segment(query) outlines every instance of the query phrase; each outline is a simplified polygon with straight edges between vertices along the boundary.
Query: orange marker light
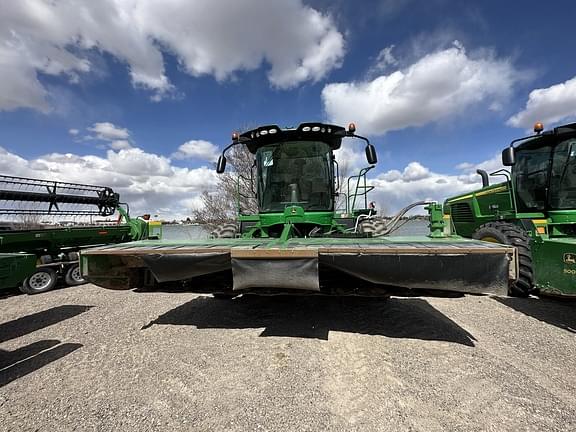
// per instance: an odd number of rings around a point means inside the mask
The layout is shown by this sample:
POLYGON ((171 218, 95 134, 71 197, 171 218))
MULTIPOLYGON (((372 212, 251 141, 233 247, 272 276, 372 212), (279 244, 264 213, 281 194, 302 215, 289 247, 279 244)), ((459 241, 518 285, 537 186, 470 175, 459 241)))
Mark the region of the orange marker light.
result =
POLYGON ((356 131, 356 127, 355 123, 350 123, 348 127, 348 132, 350 133, 354 133, 356 131))
POLYGON ((239 135, 238 132, 233 132, 232 135, 232 141, 236 141, 239 139, 239 135))
POLYGON ((538 134, 542 132, 544 130, 544 126, 543 123, 539 122, 536 122, 534 126, 534 132, 538 134))

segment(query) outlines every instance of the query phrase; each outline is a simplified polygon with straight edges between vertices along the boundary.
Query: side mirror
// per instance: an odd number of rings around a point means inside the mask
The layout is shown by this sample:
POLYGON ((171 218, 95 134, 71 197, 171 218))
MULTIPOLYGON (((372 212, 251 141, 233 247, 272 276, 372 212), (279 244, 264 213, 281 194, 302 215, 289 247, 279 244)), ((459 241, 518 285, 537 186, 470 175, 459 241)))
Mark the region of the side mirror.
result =
POLYGON ((506 147, 502 152, 502 164, 505 166, 511 166, 515 165, 515 152, 513 147, 506 147))
POLYGON ((367 162, 371 165, 373 165, 377 163, 377 156, 375 147, 371 144, 367 144, 365 150, 367 162))
POLYGON ((224 173, 226 166, 226 162, 227 162, 226 158, 223 154, 219 156, 217 164, 216 171, 219 175, 220 174, 224 173))

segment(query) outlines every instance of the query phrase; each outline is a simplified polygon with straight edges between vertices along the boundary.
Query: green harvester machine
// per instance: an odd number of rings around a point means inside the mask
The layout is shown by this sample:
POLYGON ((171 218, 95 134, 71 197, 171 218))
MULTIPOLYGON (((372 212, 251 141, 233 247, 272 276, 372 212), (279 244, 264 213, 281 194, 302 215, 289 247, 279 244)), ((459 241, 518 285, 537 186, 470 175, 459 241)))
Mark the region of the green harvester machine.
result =
POLYGON ((518 279, 511 287, 511 294, 524 297, 532 293, 562 296, 576 296, 576 123, 564 125, 544 132, 542 124, 537 122, 534 135, 514 140, 502 153, 502 164, 511 168, 493 172, 491 176, 504 176, 507 180, 490 186, 488 173, 478 169, 484 187, 475 191, 447 199, 445 203, 445 210, 458 234, 466 237, 513 246, 518 249, 519 265, 518 279))
POLYGON ((107 187, 33 179, 0 175, 0 214, 12 220, 10 229, 5 228, 0 231, 0 289, 19 287, 22 292, 33 294, 47 291, 53 288, 60 278, 68 285, 77 285, 85 283, 79 268, 79 251, 87 247, 118 243, 148 238, 152 229, 152 235, 158 237, 161 233, 161 226, 149 224, 146 220, 130 218, 127 206, 123 207, 119 201, 119 195, 107 187), (18 230, 18 225, 41 225, 36 222, 41 218, 46 218, 70 216, 77 217, 104 217, 113 215, 116 211, 120 214, 119 223, 114 225, 97 225, 58 227, 36 226, 18 230))
POLYGON ((370 296, 407 295, 431 295, 449 292, 506 294, 517 273, 516 248, 508 246, 467 239, 447 233, 442 205, 434 202, 414 203, 389 220, 378 217, 365 196, 372 188, 366 184, 366 173, 377 161, 376 151, 366 138, 356 135, 353 123, 348 128, 324 123, 304 123, 295 128, 281 128, 273 124, 232 135, 232 142, 219 158, 216 169, 219 174, 226 170, 226 153, 232 146, 245 146, 253 154, 258 214, 240 214, 236 223, 215 228, 212 239, 189 241, 147 240, 90 249, 81 253, 81 272, 90 282, 111 289, 145 288, 160 290, 186 290, 226 299, 242 294, 309 294, 370 296), (365 152, 369 166, 353 178, 344 211, 335 211, 338 192, 338 167, 334 152, 339 149, 345 136, 360 139, 366 142, 365 152), (429 213, 430 234, 422 236, 391 236, 403 221, 401 216, 416 205, 424 205, 429 213))

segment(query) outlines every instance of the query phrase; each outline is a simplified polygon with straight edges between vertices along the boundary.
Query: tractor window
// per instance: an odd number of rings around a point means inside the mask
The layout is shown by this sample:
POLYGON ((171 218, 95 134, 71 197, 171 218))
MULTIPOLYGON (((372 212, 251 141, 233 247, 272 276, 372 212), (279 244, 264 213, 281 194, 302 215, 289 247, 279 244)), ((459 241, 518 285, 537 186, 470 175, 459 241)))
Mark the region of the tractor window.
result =
POLYGON ((551 147, 549 146, 539 146, 541 147, 519 149, 516 153, 516 164, 513 171, 516 190, 518 211, 522 212, 541 211, 545 210, 547 197, 548 177, 551 147))
POLYGON ((289 141, 261 147, 257 152, 259 205, 262 212, 281 212, 289 205, 298 205, 309 211, 333 210, 333 179, 331 159, 331 149, 326 143, 313 141, 289 141))
POLYGON ((576 208, 576 139, 572 138, 561 142, 554 149, 552 172, 550 186, 550 207, 553 209, 572 209, 576 208))

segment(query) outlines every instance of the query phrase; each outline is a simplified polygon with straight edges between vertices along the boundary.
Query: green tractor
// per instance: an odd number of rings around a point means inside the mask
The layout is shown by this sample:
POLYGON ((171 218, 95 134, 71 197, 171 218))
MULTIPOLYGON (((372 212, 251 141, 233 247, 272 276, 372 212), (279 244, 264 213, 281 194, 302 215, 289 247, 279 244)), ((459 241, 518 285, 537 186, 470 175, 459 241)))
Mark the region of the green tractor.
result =
POLYGON ((511 168, 495 171, 491 176, 504 176, 507 180, 490 186, 488 173, 478 169, 483 185, 482 189, 447 199, 445 203, 445 213, 450 216, 454 229, 459 235, 485 241, 510 245, 517 248, 519 259, 519 278, 510 288, 510 294, 525 297, 532 293, 565 296, 576 296, 576 123, 560 126, 545 132, 541 123, 537 123, 534 129, 535 135, 514 140, 502 153, 502 164, 511 168))
POLYGON ((168 291, 181 290, 210 294, 220 298, 230 298, 242 294, 352 295, 371 296, 438 294, 449 292, 506 294, 510 282, 516 279, 516 250, 511 247, 472 240, 446 234, 442 206, 433 202, 413 203, 389 221, 376 216, 366 197, 372 187, 366 183, 366 174, 377 161, 375 148, 366 138, 356 135, 353 123, 346 129, 340 126, 320 123, 304 123, 294 128, 281 128, 275 125, 262 126, 232 137, 232 141, 217 162, 217 173, 224 173, 227 161, 225 154, 232 146, 245 146, 254 156, 253 178, 259 211, 255 214, 239 215, 237 223, 220 226, 215 230, 211 239, 176 241, 147 240, 86 250, 81 253, 82 273, 93 283, 109 289, 143 288, 168 291), (349 181, 345 209, 337 212, 338 184, 338 165, 334 154, 346 137, 364 140, 366 159, 370 165, 349 181), (391 236, 402 222, 401 216, 416 205, 425 205, 430 215, 430 233, 424 236, 391 236))

